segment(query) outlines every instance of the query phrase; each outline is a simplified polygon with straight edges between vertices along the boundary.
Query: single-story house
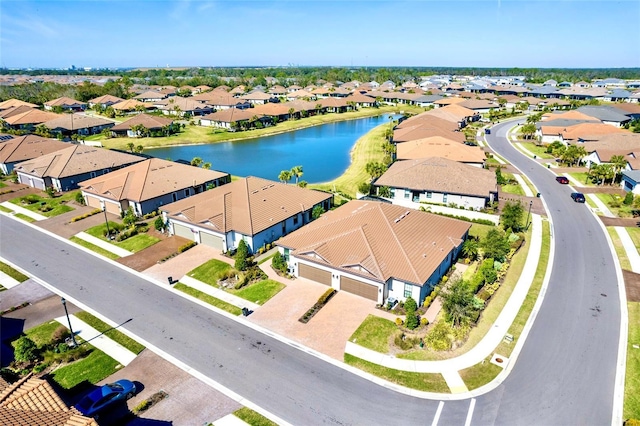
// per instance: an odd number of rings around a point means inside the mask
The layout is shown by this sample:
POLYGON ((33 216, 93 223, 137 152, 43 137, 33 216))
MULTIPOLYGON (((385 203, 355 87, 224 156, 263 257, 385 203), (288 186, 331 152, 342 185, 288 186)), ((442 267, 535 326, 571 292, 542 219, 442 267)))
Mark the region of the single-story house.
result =
POLYGON ((358 92, 355 92, 344 98, 348 102, 352 102, 358 107, 373 107, 377 106, 377 102, 375 98, 358 92))
POLYGON ((239 109, 231 108, 218 111, 204 116, 200 118, 200 125, 205 126, 217 127, 229 130, 233 129, 236 124, 247 122, 255 118, 259 119, 264 116, 261 114, 257 114, 253 108, 249 109, 239 109))
POLYGON ((624 170, 622 173, 622 179, 621 184, 623 189, 628 192, 632 192, 633 194, 640 195, 640 170, 624 170))
POLYGON ((88 105, 86 103, 67 97, 61 97, 44 103, 44 110, 51 110, 56 107, 59 107, 65 110, 76 111, 84 111, 88 105))
POLYGON ((25 106, 31 108, 38 108, 38 105, 23 101, 18 99, 12 98, 1 102, 0 103, 0 111, 19 106, 25 106))
POLYGON ((320 206, 326 211, 332 206, 332 194, 285 184, 255 177, 247 177, 159 208, 171 234, 181 236, 223 251, 235 250, 240 240, 244 240, 251 252, 270 243, 312 221, 312 212, 315 207, 320 206))
POLYGON ((627 161, 627 169, 640 169, 640 134, 628 132, 623 133, 587 135, 583 137, 589 141, 578 144, 584 147, 588 155, 582 159, 586 167, 591 167, 592 164, 601 164, 610 163, 613 156, 623 156, 627 161))
POLYGON ((107 94, 90 100, 88 102, 89 107, 92 108, 96 105, 100 105, 105 109, 108 107, 118 103, 124 101, 124 99, 111 95, 107 94))
POLYGON ((391 193, 390 198, 392 202, 396 200, 451 205, 468 209, 480 210, 498 199, 498 193, 495 175, 492 171, 468 165, 449 159, 436 157, 394 162, 384 174, 373 183, 377 188, 388 187, 391 193))
POLYGON ((141 102, 135 99, 128 99, 111 105, 111 106, 117 114, 122 115, 132 113, 137 113, 149 110, 155 108, 152 103, 145 102, 141 102))
POLYGON ((279 102, 279 100, 277 96, 258 91, 253 92, 245 95, 240 96, 239 99, 246 101, 254 105, 260 105, 268 103, 272 103, 279 102))
POLYGON ((349 102, 346 98, 340 98, 329 97, 325 98, 317 99, 316 103, 320 105, 322 109, 327 112, 340 113, 346 112, 353 109, 352 105, 349 102))
POLYGON ((479 147, 475 146, 470 146, 448 138, 440 136, 433 136, 395 144, 396 148, 395 159, 400 160, 413 160, 431 157, 440 157, 445 158, 472 166, 483 168, 486 160, 485 152, 479 147))
POLYGON ((632 120, 631 118, 622 111, 612 106, 582 106, 576 110, 593 117, 607 124, 617 127, 624 127, 622 126, 632 120))
POLYGON ((185 116, 185 114, 193 116, 200 116, 212 113, 215 109, 211 106, 194 100, 190 98, 187 98, 176 96, 153 103, 154 105, 166 115, 170 115, 185 116))
POLYGON ((168 95, 157 91, 147 91, 133 97, 133 99, 146 103, 151 103, 159 101, 168 97, 168 95))
POLYGON ((65 114, 60 117, 43 123, 52 133, 56 133, 68 136, 73 134, 84 135, 91 135, 99 133, 114 126, 115 122, 110 120, 98 117, 77 114, 73 113, 74 114, 65 114))
POLYGON ((404 301, 410 296, 420 304, 456 260, 470 228, 470 223, 390 204, 373 201, 354 200, 343 205, 276 242, 294 276, 304 278, 369 299, 381 305, 389 296, 404 301))
POLYGON ((73 144, 68 147, 15 165, 15 169, 17 173, 19 182, 43 190, 51 186, 57 191, 69 191, 77 188, 80 182, 144 160, 143 157, 111 150, 90 146, 73 144))
POLYGON ((151 132, 157 132, 162 131, 162 129, 173 125, 173 120, 167 118, 154 116, 142 113, 141 113, 124 122, 117 124, 111 128, 112 133, 118 136, 139 137, 138 131, 133 130, 134 126, 143 126, 151 132))
POLYGON ((5 140, 0 141, 0 170, 5 174, 10 174, 13 170, 15 165, 22 162, 36 158, 40 156, 64 149, 69 147, 69 144, 55 139, 44 138, 39 136, 30 134, 31 135, 19 136, 5 140))
POLYGON ((6 110, 1 119, 6 125, 7 127, 18 130, 32 130, 38 125, 50 120, 52 120, 60 117, 62 115, 48 111, 44 111, 23 106, 19 106, 11 109, 6 110))
POLYGON ((216 111, 233 108, 238 109, 247 109, 251 107, 251 103, 245 100, 236 98, 232 96, 223 90, 219 90, 217 88, 213 90, 214 91, 202 93, 192 97, 191 99, 213 107, 216 111))
POLYGON ((182 164, 157 158, 151 158, 103 175, 81 182, 80 186, 87 205, 106 210, 117 215, 131 207, 136 215, 141 216, 156 210, 162 206, 225 184, 230 182, 230 174, 182 164))

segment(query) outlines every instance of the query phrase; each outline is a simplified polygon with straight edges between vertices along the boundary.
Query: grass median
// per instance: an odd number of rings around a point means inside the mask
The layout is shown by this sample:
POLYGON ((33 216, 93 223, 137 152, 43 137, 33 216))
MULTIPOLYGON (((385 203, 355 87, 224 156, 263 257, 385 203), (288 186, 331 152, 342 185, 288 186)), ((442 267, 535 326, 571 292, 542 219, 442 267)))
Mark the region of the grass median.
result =
POLYGON ((120 258, 118 255, 91 243, 77 237, 73 236, 69 240, 77 244, 94 252, 112 260, 120 258))
POLYGON ((234 315, 238 316, 242 313, 241 309, 235 306, 200 291, 181 283, 177 283, 174 288, 187 294, 211 305, 234 315))
POLYGON ((137 342, 123 333, 98 318, 87 312, 79 312, 74 315, 79 319, 114 341, 125 347, 127 349, 136 354, 139 354, 146 347, 137 342))

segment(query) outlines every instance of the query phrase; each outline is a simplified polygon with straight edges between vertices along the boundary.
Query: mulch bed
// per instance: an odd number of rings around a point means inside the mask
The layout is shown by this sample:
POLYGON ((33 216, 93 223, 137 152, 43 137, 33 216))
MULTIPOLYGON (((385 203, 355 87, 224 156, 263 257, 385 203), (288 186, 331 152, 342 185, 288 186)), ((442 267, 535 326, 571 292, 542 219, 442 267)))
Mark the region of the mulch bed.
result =
POLYGON ((636 227, 640 226, 640 218, 611 218, 602 216, 598 216, 605 226, 609 226, 632 227, 636 227))
POLYGON ((630 271, 623 270, 623 275, 626 289, 627 301, 636 302, 640 302, 640 274, 634 273, 630 271))
MULTIPOLYGON (((141 272, 156 264, 160 260, 178 251, 179 247, 189 242, 186 238, 175 236, 163 237, 164 239, 155 244, 129 256, 117 259, 116 261, 137 271, 141 272)), ((159 237, 155 230, 149 232, 150 235, 159 237)))

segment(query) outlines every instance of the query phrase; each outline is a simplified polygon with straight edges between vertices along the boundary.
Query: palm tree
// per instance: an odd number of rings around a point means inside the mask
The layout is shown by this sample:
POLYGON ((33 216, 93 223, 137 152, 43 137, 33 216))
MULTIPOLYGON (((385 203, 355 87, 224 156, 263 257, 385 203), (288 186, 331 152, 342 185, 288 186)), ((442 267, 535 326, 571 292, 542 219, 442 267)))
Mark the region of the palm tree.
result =
POLYGON ((615 155, 613 156, 612 156, 609 162, 612 166, 615 172, 616 178, 617 180, 618 175, 620 175, 622 170, 626 168, 627 164, 627 160, 625 159, 623 155, 615 155))
POLYGON ((199 167, 201 166, 203 162, 202 158, 198 157, 194 157, 191 161, 190 163, 192 166, 199 167))
POLYGON ((523 135, 524 139, 531 139, 537 130, 535 124, 531 123, 527 123, 521 127, 520 132, 523 135))
MULTIPOLYGON (((135 144, 133 142, 129 142, 128 144, 127 142, 127 148, 131 151, 129 152, 133 153, 135 149, 135 144)), ((133 131, 133 128, 132 129, 133 131)))
POLYGON ((478 242, 477 240, 473 238, 468 238, 463 244, 462 249, 462 253, 463 255, 471 260, 475 260, 478 254, 478 242))
POLYGON ((208 170, 211 168, 212 164, 210 162, 206 162, 202 164, 202 168, 208 170))
POLYGON ((290 121, 291 120, 294 118, 295 109, 294 108, 290 108, 288 111, 290 121))
POLYGON ((296 182, 297 185, 299 180, 299 179, 303 174, 303 169, 302 165, 297 165, 299 166, 294 166, 290 171, 293 176, 295 176, 296 182))
POLYGON ((134 152, 139 154, 143 152, 144 148, 144 146, 142 145, 137 145, 134 150, 134 152))
POLYGON ((282 170, 284 171, 281 171, 278 177, 278 178, 281 182, 286 184, 287 183, 291 180, 292 176, 291 171, 287 170, 282 170))

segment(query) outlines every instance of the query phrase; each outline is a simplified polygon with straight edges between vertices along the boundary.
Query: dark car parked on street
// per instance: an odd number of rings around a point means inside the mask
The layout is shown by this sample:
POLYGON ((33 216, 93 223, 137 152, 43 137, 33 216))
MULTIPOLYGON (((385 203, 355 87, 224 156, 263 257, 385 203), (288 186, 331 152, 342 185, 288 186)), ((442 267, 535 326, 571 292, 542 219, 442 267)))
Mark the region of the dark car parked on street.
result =
POLYGON ((585 203, 585 198, 584 194, 577 192, 573 192, 575 193, 571 193, 571 198, 575 201, 573 202, 581 203, 585 203))
POLYGON ((569 183, 569 179, 565 176, 557 176, 556 179, 557 182, 561 184, 567 184, 569 183))

